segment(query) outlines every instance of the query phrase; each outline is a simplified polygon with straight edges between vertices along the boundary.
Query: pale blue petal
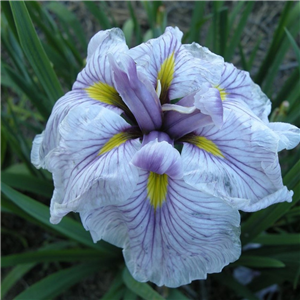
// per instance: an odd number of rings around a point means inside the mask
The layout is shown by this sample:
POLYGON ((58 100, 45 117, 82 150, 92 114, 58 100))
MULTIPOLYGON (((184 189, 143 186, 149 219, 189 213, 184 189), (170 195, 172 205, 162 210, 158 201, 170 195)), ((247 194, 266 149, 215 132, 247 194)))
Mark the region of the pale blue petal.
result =
POLYGON ((256 208, 260 209, 277 202, 290 201, 292 194, 283 186, 277 152, 278 139, 274 133, 261 121, 255 118, 250 111, 241 110, 231 105, 226 104, 224 107, 224 120, 223 127, 219 129, 214 126, 207 126, 197 131, 197 135, 205 138, 214 143, 222 155, 218 155, 191 144, 185 143, 182 152, 182 156, 184 168, 184 180, 188 183, 215 196, 222 198, 232 205, 242 210, 249 211, 256 208))
POLYGON ((121 30, 117 28, 112 29, 98 32, 92 39, 89 45, 88 52, 87 64, 83 70, 78 74, 77 79, 73 86, 72 90, 84 89, 96 83, 101 82, 113 86, 112 75, 111 68, 107 56, 109 53, 114 55, 118 53, 126 52, 128 51, 128 47, 125 42, 125 39, 121 30))
POLYGON ((96 210, 81 213, 81 219, 86 229, 91 231, 94 241, 102 239, 123 248, 123 252, 128 269, 136 280, 143 282, 151 281, 160 286, 164 285, 172 288, 189 283, 193 280, 206 278, 207 274, 221 271, 223 267, 239 258, 241 250, 239 238, 239 223, 240 219, 238 211, 230 207, 221 200, 198 191, 182 181, 169 179, 167 199, 160 208, 155 211, 147 198, 147 183, 148 173, 140 173, 140 179, 136 190, 124 205, 102 207, 96 210))
POLYGON ((202 82, 206 81, 204 77, 206 73, 201 74, 201 69, 199 69, 198 64, 194 61, 197 60, 191 53, 184 48, 181 43, 182 33, 178 28, 167 27, 165 33, 158 38, 150 40, 147 42, 129 50, 129 53, 141 68, 141 69, 147 76, 156 89, 158 74, 164 61, 174 53, 175 64, 173 78, 168 91, 168 97, 170 100, 183 97, 197 89, 202 82))
POLYGON ((120 116, 109 110, 98 106, 79 106, 71 111, 59 127, 61 138, 58 147, 47 156, 46 162, 46 166, 49 171, 53 173, 55 189, 51 202, 51 223, 58 223, 64 215, 71 211, 80 211, 97 207, 107 204, 118 203, 125 201, 132 193, 136 185, 138 178, 138 169, 129 163, 135 153, 140 147, 140 143, 138 139, 131 139, 105 153, 100 154, 101 148, 115 135, 126 130, 130 127, 120 116))
POLYGON ((268 124, 269 128, 271 128, 279 138, 278 151, 285 149, 289 150, 294 148, 299 144, 300 140, 300 129, 293 125, 286 123, 276 122, 272 122, 268 124))
POLYGON ((250 108, 253 113, 267 124, 268 116, 271 110, 271 103, 267 96, 263 93, 258 85, 254 83, 250 77, 249 73, 245 71, 239 70, 235 68, 233 64, 225 63, 223 69, 222 75, 220 81, 214 85, 224 90, 226 93, 225 101, 235 101, 246 104, 250 108))
POLYGON ((107 52, 113 48, 117 46, 124 50, 128 49, 128 47, 126 47, 126 41, 123 33, 121 29, 117 28, 113 28, 108 30, 102 31, 100 31, 93 36, 90 41, 88 45, 87 56, 87 61, 89 61, 92 57, 92 56, 97 50, 101 49, 101 51, 103 55, 107 52))
POLYGON ((37 135, 33 142, 33 145, 31 153, 31 160, 35 167, 40 168, 45 168, 45 158, 49 152, 57 147, 59 141, 60 135, 59 137, 58 127, 63 120, 72 108, 74 108, 85 103, 93 107, 95 104, 98 105, 98 102, 91 99, 86 96, 84 92, 71 91, 59 99, 56 103, 53 109, 43 134, 37 135))

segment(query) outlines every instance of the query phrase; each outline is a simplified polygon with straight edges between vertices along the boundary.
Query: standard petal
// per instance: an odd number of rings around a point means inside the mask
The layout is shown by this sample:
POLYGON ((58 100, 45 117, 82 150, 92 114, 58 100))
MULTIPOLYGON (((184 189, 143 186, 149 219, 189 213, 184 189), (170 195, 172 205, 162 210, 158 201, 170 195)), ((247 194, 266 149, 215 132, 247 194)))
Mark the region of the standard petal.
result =
POLYGON ((198 64, 199 72, 206 80, 207 81, 213 84, 213 85, 218 83, 220 81, 223 67, 224 63, 224 58, 211 52, 208 48, 200 46, 200 45, 194 42, 191 44, 187 44, 183 45, 185 49, 189 51, 195 58, 199 59, 198 64))
POLYGON ((224 266, 238 259, 241 249, 239 238, 239 213, 221 200, 200 192, 182 181, 168 179, 168 191, 166 200, 160 208, 156 210, 152 207, 147 195, 147 187, 148 173, 140 173, 140 179, 136 189, 132 196, 124 205, 102 207, 96 210, 81 213, 81 219, 86 229, 90 230, 95 242, 102 239, 123 248, 126 265, 135 279, 142 282, 151 281, 160 286, 176 287, 189 283, 193 280, 206 278, 207 274, 221 271, 224 266))
POLYGON ((44 168, 45 166, 44 161, 49 152, 57 147, 60 137, 59 133, 58 128, 60 124, 72 108, 74 108, 85 103, 91 106, 98 105, 97 101, 92 100, 86 96, 84 92, 76 91, 69 92, 57 101, 53 109, 50 117, 47 123, 46 128, 42 134, 36 136, 34 140, 32 149, 31 154, 31 160, 35 167, 40 168, 44 168))
POLYGON ((193 55, 183 47, 181 43, 182 33, 178 28, 167 27, 165 33, 157 39, 153 39, 132 49, 128 50, 130 54, 150 80, 154 87, 156 88, 159 79, 162 87, 160 99, 162 103, 166 103, 171 100, 183 97, 188 94, 197 89, 204 80, 205 79, 198 75, 201 73, 193 55))
POLYGON ((112 29, 98 32, 92 39, 89 45, 88 52, 87 64, 85 68, 79 73, 76 81, 73 86, 73 89, 84 89, 89 87, 99 82, 109 84, 107 85, 113 86, 112 75, 107 57, 108 53, 115 55, 117 53, 128 52, 128 47, 126 44, 125 39, 121 30, 117 28, 112 29))
POLYGON ((190 184, 217 197, 221 197, 227 201, 232 205, 242 210, 249 211, 253 208, 258 207, 263 208, 277 202, 291 201, 292 192, 288 192, 286 188, 283 186, 277 152, 278 138, 263 122, 256 118, 250 111, 237 109, 236 107, 228 105, 224 105, 224 121, 222 129, 218 129, 214 126, 207 126, 197 131, 197 136, 189 136, 182 140, 186 142, 183 147, 182 154, 184 169, 184 180, 190 184))
POLYGON ((285 149, 289 150, 294 148, 299 144, 300 140, 300 129, 293 125, 286 123, 276 122, 272 122, 268 124, 269 128, 271 128, 279 138, 278 151, 285 149))
POLYGON ((128 49, 128 47, 126 47, 126 43, 124 35, 121 29, 117 28, 113 28, 108 30, 102 31, 100 31, 93 36, 90 41, 88 45, 87 56, 87 61, 89 61, 94 53, 100 48, 103 55, 108 51, 109 51, 113 48, 118 47, 123 51, 128 49))
POLYGON ((58 148, 50 153, 46 161, 46 166, 49 171, 53 173, 55 189, 51 202, 51 223, 58 223, 64 215, 71 211, 80 211, 97 207, 102 205, 116 203, 124 201, 130 196, 134 189, 138 179, 138 172, 137 168, 129 163, 135 153, 140 148, 140 143, 135 134, 129 131, 131 127, 120 116, 109 110, 98 106, 92 107, 85 107, 80 106, 72 110, 64 120, 59 128, 61 137, 58 148))
POLYGON ((98 32, 91 40, 89 44, 88 51, 87 66, 78 74, 77 79, 73 85, 72 89, 76 91, 84 91, 87 97, 98 101, 102 105, 115 111, 121 110, 121 111, 126 113, 128 117, 131 117, 131 113, 115 88, 112 77, 112 69, 108 59, 108 55, 116 56, 124 52, 124 53, 128 51, 124 36, 121 30, 117 28, 98 32))

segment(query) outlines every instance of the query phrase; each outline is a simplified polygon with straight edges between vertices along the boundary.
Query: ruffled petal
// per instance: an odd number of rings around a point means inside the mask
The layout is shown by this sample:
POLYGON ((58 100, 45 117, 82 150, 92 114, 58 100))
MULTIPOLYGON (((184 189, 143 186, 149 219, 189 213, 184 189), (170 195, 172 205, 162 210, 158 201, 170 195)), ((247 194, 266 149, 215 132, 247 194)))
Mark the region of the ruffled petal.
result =
POLYGON ((51 223, 58 223, 64 215, 71 211, 80 211, 97 207, 107 204, 119 203, 125 201, 131 195, 135 188, 138 178, 138 172, 137 168, 129 163, 135 153, 140 147, 140 143, 136 136, 130 132, 130 125, 125 122, 120 116, 109 110, 99 106, 92 107, 83 105, 71 110, 60 126, 59 129, 61 137, 58 147, 47 156, 46 165, 47 169, 53 174, 55 189, 51 202, 51 223))
POLYGON ((220 92, 222 99, 228 101, 235 101, 246 104, 250 108, 253 113, 266 123, 268 122, 268 116, 271 110, 271 103, 267 96, 263 93, 258 85, 254 83, 250 77, 249 73, 245 71, 239 70, 235 68, 233 64, 225 63, 223 69, 222 75, 220 80, 218 83, 214 82, 214 86, 218 88, 220 92))
POLYGON ((238 259, 241 249, 239 238, 239 213, 221 200, 200 192, 182 181, 169 178, 168 183, 166 200, 161 207, 155 210, 150 203, 147 193, 148 172, 140 173, 140 180, 134 193, 124 205, 106 206, 92 211, 81 213, 81 219, 86 229, 90 230, 95 242, 102 239, 123 248, 123 252, 127 267, 135 279, 142 282, 151 281, 160 286, 176 287, 189 283, 193 280, 206 278, 207 274, 221 271, 224 266, 238 259))
POLYGON ((214 85, 218 83, 220 81, 223 67, 224 63, 224 58, 218 55, 211 52, 208 48, 200 46, 198 43, 193 42, 192 44, 185 44, 184 47, 187 50, 196 58, 200 60, 195 62, 198 62, 199 74, 200 75, 206 79, 205 81, 207 81, 214 85))
POLYGON ((112 29, 98 32, 91 40, 89 44, 88 51, 87 65, 78 75, 72 89, 76 91, 84 91, 86 96, 99 102, 103 106, 117 112, 121 111, 126 113, 131 118, 131 113, 115 88, 112 76, 112 68, 108 59, 108 55, 116 56, 129 50, 125 42, 125 38, 122 31, 116 27, 112 29))
POLYGON ((238 109, 234 106, 226 104, 224 107, 224 120, 223 127, 218 129, 214 126, 208 126, 198 130, 195 136, 187 136, 184 145, 182 152, 182 156, 184 168, 184 179, 187 183, 215 196, 225 199, 229 204, 242 210, 249 211, 257 209, 261 209, 277 202, 291 201, 292 193, 287 190, 282 183, 281 173, 277 154, 278 138, 267 126, 253 115, 250 111, 238 109))
POLYGON ((31 154, 31 161, 35 167, 40 168, 45 168, 45 158, 51 150, 55 149, 58 145, 59 140, 60 136, 59 133, 58 128, 60 124, 72 108, 74 108, 84 103, 88 104, 92 107, 96 104, 97 106, 97 102, 87 97, 84 92, 76 91, 71 91, 62 97, 56 102, 46 126, 46 128, 42 134, 36 136, 33 143, 31 154))
POLYGON ((295 148, 300 142, 300 129, 293 125, 286 123, 276 122, 272 122, 268 124, 269 128, 271 128, 279 138, 278 151, 285 149, 289 150, 295 148))
POLYGON ((125 38, 122 31, 116 27, 112 29, 98 32, 92 39, 89 44, 88 49, 87 65, 78 75, 77 79, 73 86, 73 90, 76 89, 84 89, 93 85, 98 82, 105 83, 113 87, 112 74, 111 70, 107 56, 109 53, 114 55, 117 53, 128 52, 128 46, 126 45, 125 38))
POLYGON ((128 48, 126 45, 126 41, 123 33, 121 29, 117 28, 113 28, 108 30, 102 31, 100 31, 93 36, 90 41, 88 45, 87 56, 87 62, 91 59, 93 54, 97 51, 100 53, 99 49, 101 49, 102 54, 105 55, 105 53, 114 49, 113 51, 117 51, 115 47, 119 47, 120 50, 126 51, 128 48))
POLYGON ((162 89, 160 98, 162 103, 166 103, 170 100, 183 97, 199 87, 199 84, 206 80, 199 76, 199 69, 194 61, 196 59, 181 45, 182 32, 177 28, 167 27, 165 33, 157 39, 153 39, 132 49, 128 50, 130 54, 150 80, 154 87, 156 88, 158 80, 160 81, 162 89))

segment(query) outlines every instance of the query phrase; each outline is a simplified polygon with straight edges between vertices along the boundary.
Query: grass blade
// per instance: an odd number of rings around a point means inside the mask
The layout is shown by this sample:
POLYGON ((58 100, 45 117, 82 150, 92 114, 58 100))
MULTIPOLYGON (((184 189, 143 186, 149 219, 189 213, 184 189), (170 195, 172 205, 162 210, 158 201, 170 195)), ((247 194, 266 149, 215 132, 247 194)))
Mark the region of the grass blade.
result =
POLYGON ((54 298, 78 282, 91 275, 99 269, 99 265, 95 264, 84 264, 62 270, 50 275, 34 284, 18 295, 14 300, 35 299, 50 299, 54 298))
MULTIPOLYGON (((282 43, 282 39, 284 35, 284 29, 288 24, 290 20, 290 12, 292 11, 292 7, 295 3, 287 1, 286 3, 283 11, 277 28, 274 34, 274 37, 264 60, 259 69, 258 73, 255 78, 255 82, 261 86, 270 68, 279 48, 282 43)), ((296 11, 300 7, 295 7, 296 11)))
POLYGON ((103 29, 108 29, 112 27, 112 25, 107 17, 107 15, 104 11, 103 7, 100 2, 101 7, 100 8, 96 5, 99 3, 90 1, 84 1, 84 3, 88 9, 94 16, 98 21, 102 28, 103 29))
POLYGON ((29 264, 25 264, 17 266, 10 271, 5 277, 2 281, 1 286, 1 298, 4 299, 4 298, 7 293, 16 283, 19 279, 20 279, 27 273, 35 266, 35 263, 27 263, 29 264))
POLYGON ((65 262, 72 262, 76 261, 87 262, 94 261, 95 263, 101 261, 106 263, 110 263, 112 266, 112 262, 107 255, 101 255, 98 250, 72 249, 66 250, 42 250, 17 254, 10 255, 2 257, 1 266, 6 267, 15 266, 21 264, 34 263, 54 262, 58 261, 65 262))
POLYGON ((253 243, 257 243, 263 245, 300 245, 300 234, 264 234, 257 237, 253 240, 253 243))
POLYGON ((235 50, 240 42, 242 34, 254 5, 254 1, 248 1, 246 5, 244 10, 239 21, 239 23, 235 31, 234 32, 234 36, 233 36, 228 44, 228 46, 224 55, 224 57, 226 61, 230 61, 232 58, 234 54, 235 50))
POLYGON ((255 268, 278 268, 285 267, 285 264, 282 262, 280 260, 268 257, 253 256, 247 255, 242 255, 238 261, 233 264, 233 265, 237 265, 255 268))
POLYGON ((300 72, 300 50, 296 42, 291 34, 288 30, 289 29, 285 28, 284 29, 291 44, 295 53, 296 57, 296 58, 298 62, 299 74, 300 72))
POLYGON ((52 229, 78 242, 91 248, 95 248, 108 254, 114 248, 107 244, 101 242, 96 244, 93 243, 89 235, 83 228, 79 223, 65 216, 59 225, 54 225, 49 222, 50 215, 49 208, 42 204, 14 190, 8 186, 4 183, 2 183, 2 191, 6 197, 23 210, 31 216, 52 229))
POLYGON ((51 182, 44 180, 28 175, 17 174, 13 174, 5 172, 3 172, 1 178, 2 182, 3 182, 10 186, 21 190, 30 192, 50 198, 52 195, 54 188, 53 184, 51 182))
POLYGON ((195 42, 199 42, 200 34, 200 30, 203 23, 201 21, 203 20, 206 3, 207 2, 201 1, 196 1, 195 0, 194 5, 193 13, 191 21, 189 34, 188 38, 188 42, 190 43, 195 42))
POLYGON ((146 283, 137 282, 131 275, 126 267, 125 266, 123 273, 123 280, 128 289, 129 289, 142 298, 146 300, 162 300, 165 299, 161 296, 146 283))
POLYGON ((259 298, 258 298, 245 286, 236 281, 230 274, 226 274, 223 272, 224 273, 214 274, 213 277, 214 278, 220 282, 222 286, 225 285, 231 289, 238 295, 249 300, 259 300, 259 298))
POLYGON ((17 30, 21 45, 27 58, 35 72, 47 95, 51 104, 53 105, 57 99, 63 95, 63 91, 55 73, 54 72, 34 28, 28 12, 24 2, 20 1, 21 2, 10 2, 11 7, 13 14, 17 30))

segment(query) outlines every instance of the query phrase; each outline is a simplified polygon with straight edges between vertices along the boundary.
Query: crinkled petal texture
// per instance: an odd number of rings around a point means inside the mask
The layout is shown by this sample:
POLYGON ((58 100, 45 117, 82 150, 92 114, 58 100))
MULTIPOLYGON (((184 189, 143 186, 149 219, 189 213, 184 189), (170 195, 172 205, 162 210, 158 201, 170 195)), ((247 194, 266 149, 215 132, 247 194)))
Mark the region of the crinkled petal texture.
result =
POLYGON ((81 219, 86 229, 90 231, 95 242, 102 239, 125 249, 123 251, 127 266, 135 279, 142 282, 151 281, 160 286, 176 287, 187 284, 196 279, 205 279, 208 273, 219 272, 229 263, 236 260, 240 256, 239 225, 240 218, 238 211, 232 208, 220 199, 212 197, 193 188, 181 180, 168 179, 167 194, 166 200, 160 208, 155 209, 150 204, 147 194, 147 185, 149 173, 145 171, 141 171, 138 185, 132 196, 122 205, 102 207, 98 209, 81 213, 81 219))
POLYGON ((125 120, 115 113, 107 109, 100 106, 90 106, 83 105, 71 110, 59 127, 61 138, 58 147, 48 155, 46 163, 47 169, 52 172, 55 186, 55 190, 51 202, 51 223, 58 223, 64 215, 71 211, 79 211, 93 209, 102 205, 118 203, 122 203, 128 199, 133 192, 138 180, 138 169, 129 163, 132 157, 140 147, 140 142, 135 138, 131 138, 130 134, 126 131, 130 126, 125 120))
POLYGON ((233 206, 245 211, 257 211, 277 202, 290 201, 293 193, 289 191, 283 186, 277 152, 279 142, 277 137, 262 121, 257 118, 249 111, 245 109, 240 109, 228 103, 224 105, 224 122, 222 128, 219 129, 214 126, 207 126, 197 131, 195 136, 189 137, 185 140, 189 142, 184 144, 182 155, 184 170, 184 180, 191 185, 196 187, 213 195, 224 199, 233 206))
POLYGON ((87 97, 96 101, 103 106, 104 106, 117 112, 129 112, 127 107, 124 103, 116 90, 113 80, 113 73, 111 65, 108 58, 109 55, 117 56, 119 54, 128 52, 128 46, 126 45, 125 38, 122 31, 116 27, 112 29, 98 32, 91 40, 88 47, 88 51, 87 64, 83 70, 78 74, 77 79, 72 88, 75 91, 84 91, 87 97))
POLYGON ((195 63, 196 58, 181 45, 182 32, 177 28, 167 27, 165 33, 157 39, 153 39, 134 48, 129 50, 129 53, 139 66, 141 66, 140 70, 145 73, 156 89, 158 79, 160 81, 162 90, 161 93, 161 98, 162 102, 167 102, 166 98, 170 100, 180 98, 195 90, 199 87, 199 84, 205 81, 204 77, 199 75, 199 71, 203 71, 204 75, 209 72, 207 68, 200 69, 198 64, 195 63))
POLYGON ((215 87, 219 89, 222 100, 233 101, 237 101, 240 105, 245 104, 252 110, 252 112, 266 123, 268 123, 268 116, 271 110, 271 102, 264 93, 263 93, 258 85, 254 83, 250 77, 248 72, 239 70, 233 66, 235 65, 228 63, 224 63, 224 59, 222 57, 211 52, 205 47, 200 46, 196 42, 189 45, 184 45, 187 50, 195 57, 200 59, 201 65, 205 66, 207 63, 207 67, 210 71, 210 76, 205 76, 206 79, 215 87))
POLYGON ((45 167, 44 162, 45 158, 50 151, 57 147, 59 139, 58 127, 71 108, 74 108, 84 102, 91 105, 100 104, 113 110, 119 113, 127 110, 126 106, 115 89, 113 84, 111 68, 108 61, 107 56, 110 53, 114 54, 117 52, 126 52, 128 48, 125 42, 124 36, 121 30, 117 28, 99 32, 89 41, 88 49, 87 66, 79 74, 76 81, 73 86, 73 91, 69 92, 57 101, 53 109, 45 130, 42 134, 36 136, 33 145, 31 156, 32 163, 38 168, 45 167))
POLYGON ((228 63, 224 63, 223 70, 221 78, 219 82, 215 82, 215 85, 220 91, 221 96, 223 100, 240 102, 240 104, 244 103, 250 108, 253 113, 266 123, 268 122, 268 116, 271 110, 271 101, 267 97, 261 90, 259 86, 252 81, 248 72, 239 70, 233 66, 235 65, 228 63))
POLYGON ((97 101, 95 101, 87 97, 85 93, 81 91, 71 91, 59 99, 56 103, 53 109, 45 129, 42 134, 36 136, 33 142, 33 145, 31 153, 31 160, 35 167, 40 168, 45 168, 45 158, 48 154, 51 151, 57 147, 60 137, 58 130, 60 124, 72 108, 74 108, 84 103, 89 104, 92 108, 95 104, 98 105, 97 101))
POLYGON ((278 137, 279 138, 278 151, 285 149, 289 150, 295 148, 300 142, 300 129, 293 125, 286 123, 276 122, 272 122, 268 124, 268 125, 278 137))

